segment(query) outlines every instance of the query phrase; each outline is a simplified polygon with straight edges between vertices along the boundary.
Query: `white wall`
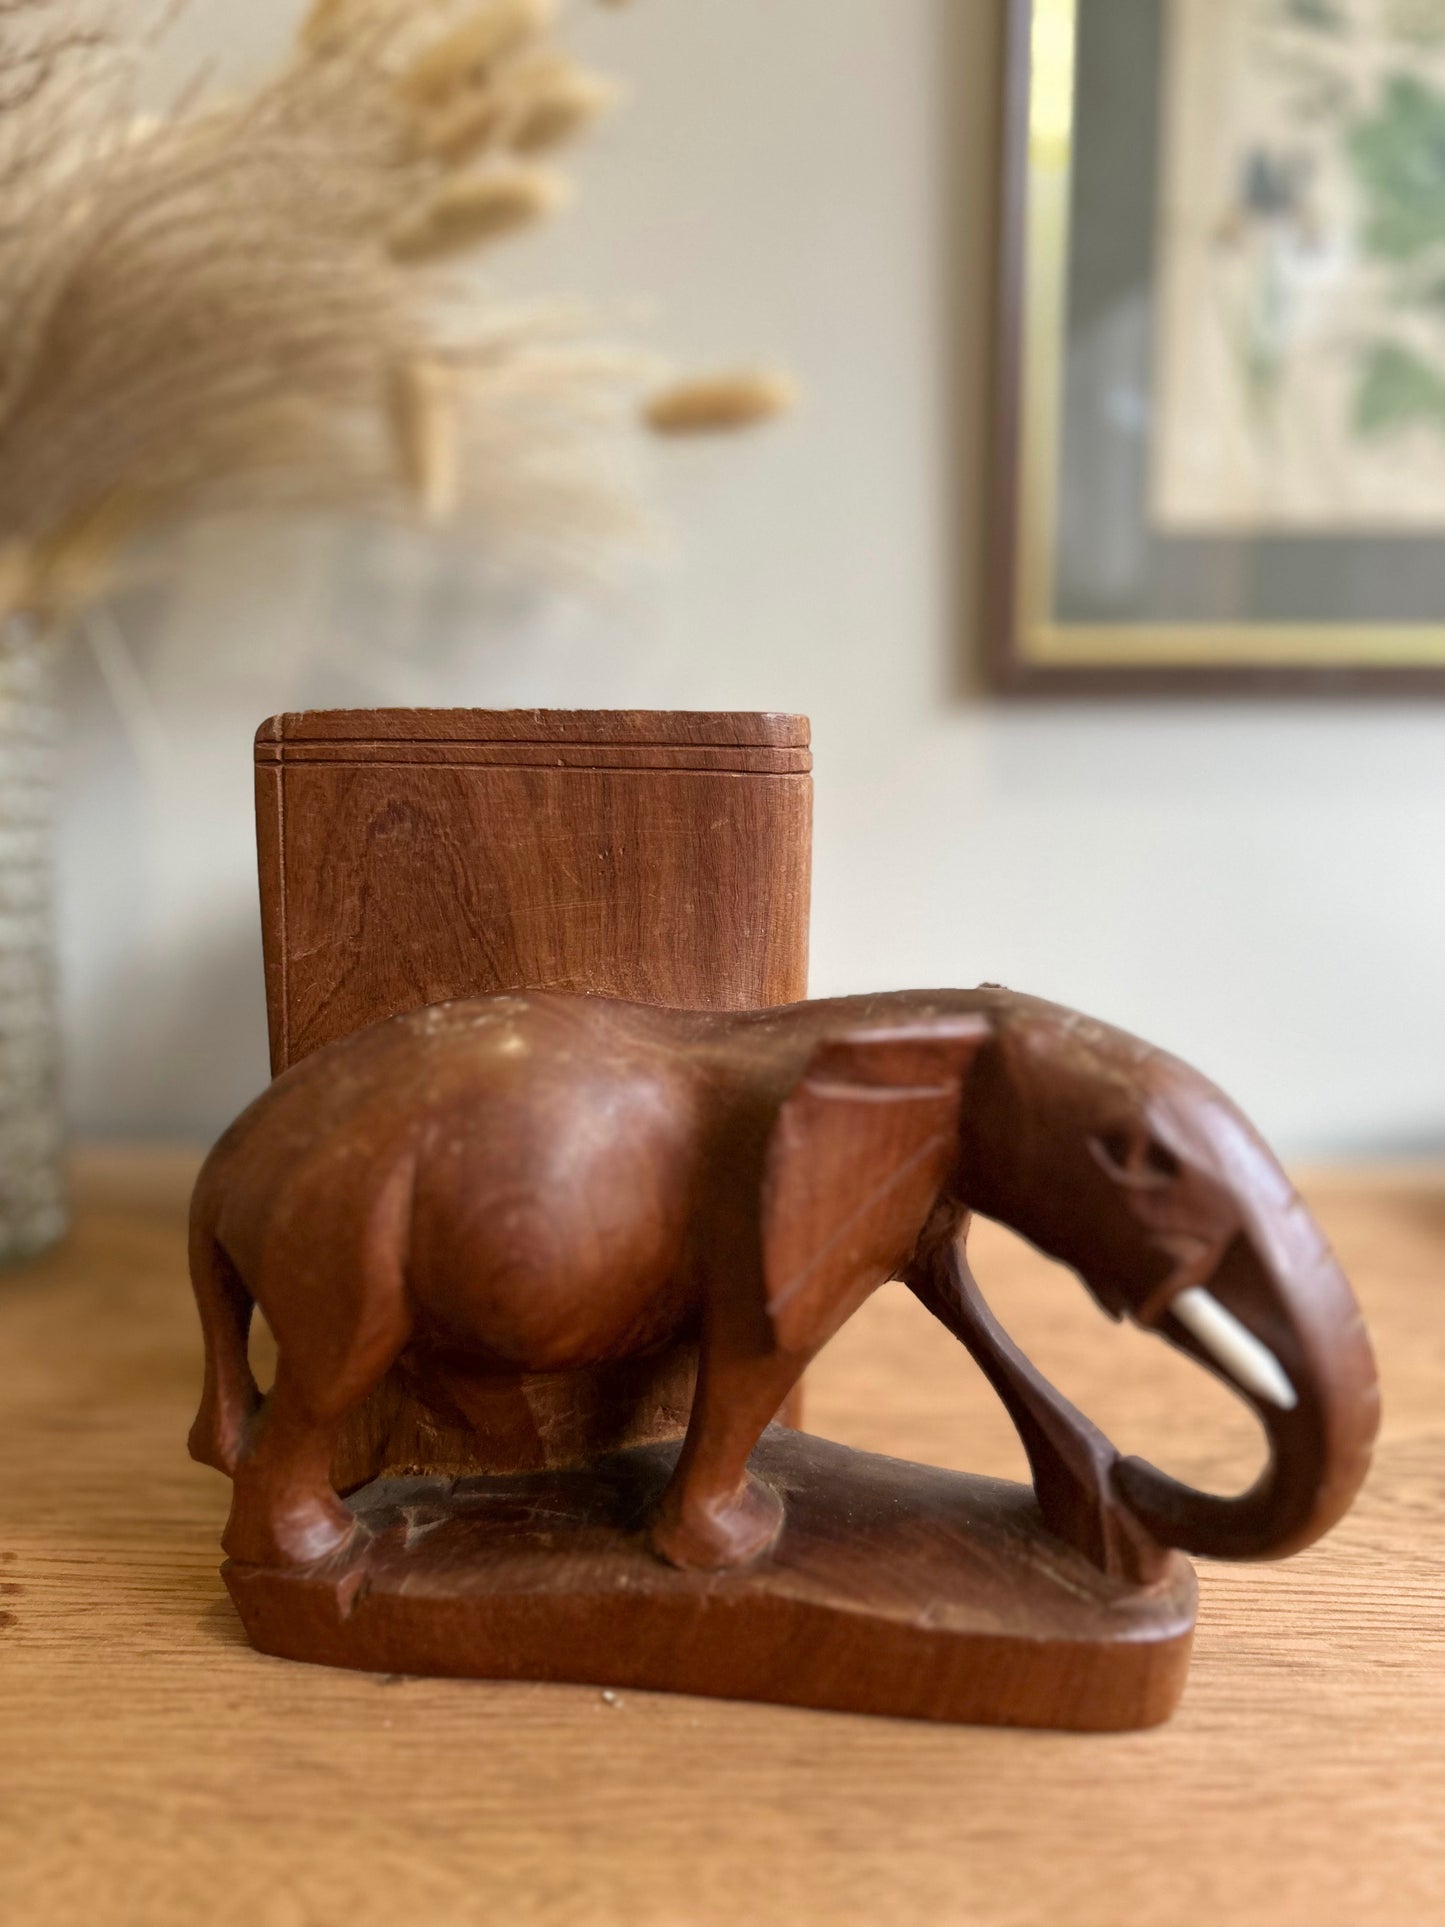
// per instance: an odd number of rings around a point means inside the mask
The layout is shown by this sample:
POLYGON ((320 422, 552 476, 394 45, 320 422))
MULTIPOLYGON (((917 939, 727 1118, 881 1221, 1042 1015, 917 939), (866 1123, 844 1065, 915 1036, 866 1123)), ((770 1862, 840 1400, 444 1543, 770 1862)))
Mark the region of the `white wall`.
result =
MULTIPOLYGON (((998 8, 994 0, 639 0, 630 11, 578 14, 596 62, 629 80, 636 98, 585 160, 583 199, 565 223, 506 257, 507 290, 577 291, 627 311, 655 296, 656 339, 703 362, 764 353, 786 358, 807 385, 806 412, 774 437, 684 453, 664 468, 680 558, 595 604, 503 596, 425 550, 400 552, 363 534, 316 539, 278 531, 238 552, 193 538, 174 595, 130 597, 121 610, 155 704, 156 748, 139 769, 92 662, 73 660, 65 935, 74 1120, 82 1130, 212 1133, 266 1077, 251 818, 250 733, 263 715, 285 708, 383 702, 795 708, 812 713, 818 762, 815 991, 999 980, 1114 1018, 1202 1063, 1293 1153, 1445 1148, 1445 761, 1445 710, 1427 703, 1010 708, 957 694, 976 635, 986 412, 998 8)), ((281 0, 198 0, 189 44, 227 34, 252 57, 296 10, 281 0)))

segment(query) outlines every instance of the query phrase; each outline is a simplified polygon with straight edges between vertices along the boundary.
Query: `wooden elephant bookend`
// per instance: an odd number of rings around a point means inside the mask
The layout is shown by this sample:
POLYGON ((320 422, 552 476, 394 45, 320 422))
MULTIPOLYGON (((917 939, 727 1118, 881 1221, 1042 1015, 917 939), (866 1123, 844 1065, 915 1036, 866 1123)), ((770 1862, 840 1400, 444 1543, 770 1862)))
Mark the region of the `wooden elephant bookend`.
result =
POLYGON ((1187 1554, 1264 1559, 1305 1547, 1341 1517, 1364 1476, 1378 1413, 1373 1363, 1347 1283, 1269 1151, 1219 1091, 1178 1061, 1055 1005, 992 988, 804 1002, 811 800, 806 723, 789 717, 385 711, 284 717, 264 727, 256 746, 263 913, 275 1080, 215 1146, 194 1192, 190 1265, 205 1338, 206 1379, 190 1450, 233 1480, 224 1577, 253 1645, 276 1656, 388 1673, 579 1681, 936 1719, 1097 1730, 1143 1727, 1168 1717, 1185 1684, 1197 1595, 1187 1554), (968 1269, 972 1215, 997 1219, 1070 1268, 1107 1311, 1151 1330, 1224 1381, 1258 1413, 1271 1447, 1266 1473, 1237 1498, 1201 1494, 1117 1449, 1040 1376, 994 1320, 968 1269), (911 1289, 996 1388, 1028 1452, 1033 1489, 859 1453, 796 1430, 802 1374, 871 1294, 893 1280, 911 1289), (249 1361, 255 1307, 277 1341, 275 1379, 263 1395, 249 1361))
POLYGON ((1175 1061, 1039 1001, 988 992, 880 996, 738 1013, 698 1013, 550 992, 461 1000, 385 1022, 316 1054, 277 1081, 219 1142, 194 1195, 192 1261, 209 1366, 191 1450, 234 1478, 226 1577, 254 1644, 271 1653, 381 1671, 578 1679, 940 1718, 1092 1728, 1139 1726, 1167 1716, 1183 1684, 1196 1603, 1192 1569, 1176 1549, 1260 1558, 1306 1545, 1340 1517, 1363 1477, 1375 1424, 1374 1369, 1347 1284, 1269 1154, 1212 1086, 1175 1061), (968 1277, 963 1244, 971 1211, 998 1216, 1073 1268, 1102 1301, 1194 1355, 1257 1406, 1274 1449, 1260 1485, 1236 1500, 1199 1494, 1115 1450, 1041 1380, 992 1320, 968 1277), (379 1480, 343 1503, 331 1474, 340 1427, 400 1357, 460 1363, 522 1399, 531 1380, 646 1356, 686 1339, 700 1349, 687 1432, 541 1473, 379 1480), (902 1278, 983 1366, 1019 1426, 1035 1473, 1035 1491, 860 1454, 769 1423, 812 1358, 876 1289, 902 1278), (258 1303, 276 1336, 280 1363, 264 1400, 247 1366, 246 1328, 258 1303))

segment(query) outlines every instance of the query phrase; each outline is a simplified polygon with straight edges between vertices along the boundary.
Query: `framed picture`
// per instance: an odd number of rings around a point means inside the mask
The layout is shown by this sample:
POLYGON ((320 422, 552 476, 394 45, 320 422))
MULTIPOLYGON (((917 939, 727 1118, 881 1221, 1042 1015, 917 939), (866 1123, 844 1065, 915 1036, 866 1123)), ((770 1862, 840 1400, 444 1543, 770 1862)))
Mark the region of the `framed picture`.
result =
POLYGON ((996 494, 1000 517, 989 626, 998 684, 1018 692, 1445 688, 1445 0, 1010 0, 996 494))

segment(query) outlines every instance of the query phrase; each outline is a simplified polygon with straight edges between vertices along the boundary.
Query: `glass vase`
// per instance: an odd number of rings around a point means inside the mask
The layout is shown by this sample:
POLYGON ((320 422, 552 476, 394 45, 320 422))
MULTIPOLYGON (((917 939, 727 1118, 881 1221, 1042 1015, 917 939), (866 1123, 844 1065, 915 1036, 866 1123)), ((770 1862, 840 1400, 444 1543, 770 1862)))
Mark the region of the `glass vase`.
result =
POLYGON ((63 1236, 66 1220, 54 905, 54 832, 58 727, 57 666, 53 639, 26 618, 13 616, 0 623, 0 1267, 35 1256, 63 1236))

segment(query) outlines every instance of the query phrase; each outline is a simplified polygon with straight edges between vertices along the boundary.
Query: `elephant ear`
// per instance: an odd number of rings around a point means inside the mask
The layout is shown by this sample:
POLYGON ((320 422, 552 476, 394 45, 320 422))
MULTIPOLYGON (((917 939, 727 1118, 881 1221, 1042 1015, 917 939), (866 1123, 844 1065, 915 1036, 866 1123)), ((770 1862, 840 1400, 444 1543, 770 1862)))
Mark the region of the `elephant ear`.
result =
POLYGON ((854 1030, 826 1039, 816 1048, 801 1079, 780 1107, 767 1152, 762 1191, 762 1251, 766 1305, 777 1343, 785 1351, 810 1351, 825 1341, 866 1297, 907 1263, 938 1197, 957 1148, 963 1086, 976 1053, 992 1033, 986 1018, 969 1016, 906 1027, 854 1030))

